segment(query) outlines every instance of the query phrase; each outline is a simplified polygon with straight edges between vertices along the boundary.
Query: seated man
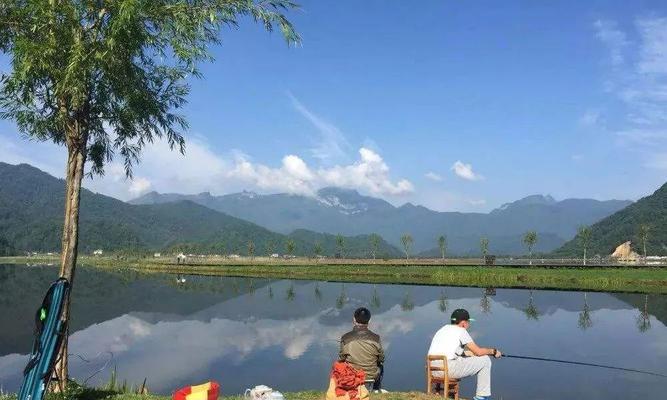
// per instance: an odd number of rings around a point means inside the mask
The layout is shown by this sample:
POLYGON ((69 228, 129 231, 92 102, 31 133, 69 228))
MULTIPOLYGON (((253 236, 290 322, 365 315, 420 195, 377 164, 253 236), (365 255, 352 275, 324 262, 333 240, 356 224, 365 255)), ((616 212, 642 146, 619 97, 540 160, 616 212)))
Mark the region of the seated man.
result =
POLYGON ((354 312, 353 325, 353 329, 342 336, 340 344, 339 359, 350 363, 355 368, 365 371, 367 381, 373 381, 372 389, 375 391, 380 391, 383 372, 384 353, 379 336, 367 328, 371 317, 371 313, 368 309, 361 307, 354 312))
POLYGON ((459 379, 477 374, 477 384, 476 395, 472 400, 482 400, 489 399, 491 394, 491 362, 490 355, 499 358, 503 355, 496 349, 479 347, 473 340, 467 330, 470 326, 470 316, 467 310, 457 309, 451 314, 451 324, 446 325, 437 331, 429 348, 428 355, 439 355, 446 356, 449 375, 450 378, 459 379))

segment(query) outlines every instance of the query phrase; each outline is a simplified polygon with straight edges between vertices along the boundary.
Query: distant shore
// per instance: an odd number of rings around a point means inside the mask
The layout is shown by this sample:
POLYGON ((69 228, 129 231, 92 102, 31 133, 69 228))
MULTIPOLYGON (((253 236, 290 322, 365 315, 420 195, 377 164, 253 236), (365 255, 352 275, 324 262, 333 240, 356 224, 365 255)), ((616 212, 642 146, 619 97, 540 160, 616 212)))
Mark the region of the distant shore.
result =
MULTIPOLYGON (((140 271, 222 276, 285 279, 318 280, 348 282, 394 284, 423 284, 427 285, 576 290, 667 294, 667 268, 650 266, 594 266, 578 267, 553 265, 548 263, 529 266, 480 266, 470 259, 446 259, 444 263, 442 259, 388 260, 350 259, 310 259, 306 258, 276 259, 265 257, 231 259, 220 257, 193 259, 177 264, 174 258, 127 258, 80 256, 79 263, 84 266, 91 265, 102 268, 128 268, 140 271)), ((0 264, 58 264, 58 257, 0 257, 0 264)))

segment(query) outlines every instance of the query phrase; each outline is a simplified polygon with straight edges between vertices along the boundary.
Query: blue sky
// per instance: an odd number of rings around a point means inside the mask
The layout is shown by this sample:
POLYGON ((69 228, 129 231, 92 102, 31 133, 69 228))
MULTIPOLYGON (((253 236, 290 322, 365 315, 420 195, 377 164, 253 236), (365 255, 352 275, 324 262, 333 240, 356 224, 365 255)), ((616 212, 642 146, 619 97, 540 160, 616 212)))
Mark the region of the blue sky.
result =
MULTIPOLYGON (((319 187, 330 185, 346 186, 400 204, 408 201, 440 210, 485 211, 532 193, 550 194, 559 199, 574 197, 634 199, 647 195, 664 183, 667 172, 667 4, 659 1, 562 1, 558 2, 504 1, 501 7, 490 7, 488 2, 424 1, 302 1, 302 10, 289 14, 303 38, 302 46, 288 48, 278 33, 268 34, 248 21, 223 32, 223 45, 213 50, 217 61, 203 66, 205 79, 194 82, 185 113, 191 123, 186 157, 169 153, 161 143, 146 151, 144 163, 137 168, 134 182, 124 180, 118 164, 110 165, 104 178, 86 182, 89 188, 127 200, 148 190, 191 193, 207 190, 219 195, 244 189, 267 193, 284 192, 311 194, 319 187)), ((24 143, 11 122, 0 122, 0 160, 30 163, 61 176, 65 151, 48 144, 24 143)))

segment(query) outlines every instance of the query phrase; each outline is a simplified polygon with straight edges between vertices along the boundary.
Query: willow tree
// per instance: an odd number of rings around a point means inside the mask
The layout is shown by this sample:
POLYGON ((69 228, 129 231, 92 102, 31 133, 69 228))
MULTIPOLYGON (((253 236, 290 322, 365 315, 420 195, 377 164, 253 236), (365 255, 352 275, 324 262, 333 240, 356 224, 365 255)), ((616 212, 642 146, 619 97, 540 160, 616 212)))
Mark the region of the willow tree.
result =
MULTIPOLYGON (((297 5, 288 0, 52 0, 37 1, 17 0, 0 3, 0 51, 11 59, 10 69, 0 80, 0 117, 14 121, 20 133, 32 139, 53 142, 66 148, 64 223, 62 237, 60 275, 73 282, 77 257, 80 190, 84 174, 103 174, 105 164, 117 157, 122 160, 128 178, 146 145, 160 139, 166 140, 171 148, 183 152, 185 148, 183 133, 188 123, 178 111, 185 103, 189 92, 188 77, 202 77, 197 67, 200 62, 213 60, 209 48, 219 42, 221 29, 226 26, 235 26, 239 17, 249 17, 270 31, 277 26, 289 43, 298 43, 299 37, 283 13, 297 5)), ((67 345, 65 341, 60 354, 61 363, 56 369, 62 383, 67 381, 67 345)), ((69 319, 69 298, 65 310, 65 318, 69 319)))
POLYGON ((592 236, 592 231, 590 227, 584 225, 579 227, 578 230, 577 237, 583 250, 583 265, 586 265, 587 261, 587 251, 590 245, 591 240, 592 236))
POLYGON ((409 259, 411 248, 413 243, 413 239, 411 235, 408 233, 406 233, 401 236, 401 242, 403 246, 404 252, 407 260, 409 259))
POLYGON ((438 245, 440 252, 442 260, 446 259, 445 258, 446 251, 447 245, 447 240, 445 235, 441 235, 438 239, 438 245))
POLYGON ((537 233, 534 231, 529 231, 524 234, 523 238, 523 242, 526 246, 528 250, 529 254, 529 262, 532 266, 532 259, 533 249, 538 239, 537 233))

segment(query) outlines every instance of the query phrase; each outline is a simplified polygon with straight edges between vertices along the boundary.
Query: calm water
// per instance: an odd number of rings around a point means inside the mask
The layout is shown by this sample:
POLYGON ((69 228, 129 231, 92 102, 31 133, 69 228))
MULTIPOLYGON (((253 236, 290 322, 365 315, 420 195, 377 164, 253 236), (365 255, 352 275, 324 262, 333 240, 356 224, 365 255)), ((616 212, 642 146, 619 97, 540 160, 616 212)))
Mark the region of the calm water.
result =
MULTIPOLYGON (((425 390, 423 360, 432 336, 455 307, 468 308, 477 319, 470 332, 479 345, 494 345, 509 353, 594 362, 667 373, 667 296, 498 289, 487 297, 483 288, 465 288, 395 285, 347 284, 322 282, 186 276, 185 284, 177 284, 174 276, 79 269, 73 300, 71 352, 82 357, 72 356, 71 373, 82 381, 106 364, 110 353, 114 356, 108 368, 88 380, 92 385, 107 382, 114 364, 121 380, 139 384, 146 376, 150 391, 167 394, 179 387, 212 379, 220 381, 225 394, 237 393, 257 384, 266 384, 282 391, 326 388, 330 366, 337 354, 338 338, 351 327, 351 312, 358 306, 368 306, 373 313, 371 328, 381 335, 387 354, 385 386, 388 390, 425 390)), ((579 398, 600 399, 653 398, 667 389, 667 379, 609 370, 502 358, 493 365, 493 396, 498 399, 550 399, 579 398)), ((32 338, 34 310, 57 271, 52 267, 20 267, 0 265, 0 389, 13 392, 18 388, 32 338)), ((473 378, 463 384, 463 394, 469 398, 473 393, 473 378)))

